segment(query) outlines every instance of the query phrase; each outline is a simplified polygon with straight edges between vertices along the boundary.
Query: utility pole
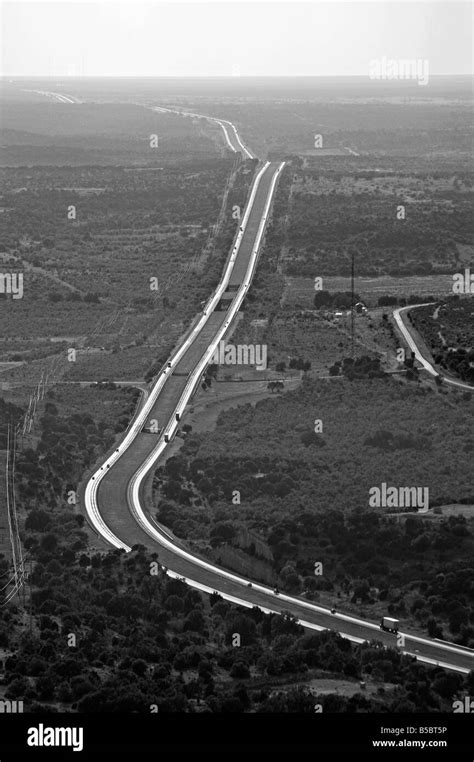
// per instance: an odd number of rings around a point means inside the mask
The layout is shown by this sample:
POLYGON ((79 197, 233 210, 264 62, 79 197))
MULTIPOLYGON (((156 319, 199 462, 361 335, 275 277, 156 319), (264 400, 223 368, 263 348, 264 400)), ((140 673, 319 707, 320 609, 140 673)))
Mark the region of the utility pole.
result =
POLYGON ((29 564, 28 582, 29 586, 29 625, 30 635, 31 635, 33 631, 32 622, 32 590, 31 583, 30 578, 31 580, 32 564, 30 559, 29 564))
POLYGON ((354 360, 354 335, 355 331, 354 318, 355 309, 354 300, 354 251, 352 251, 351 260, 351 356, 354 360))

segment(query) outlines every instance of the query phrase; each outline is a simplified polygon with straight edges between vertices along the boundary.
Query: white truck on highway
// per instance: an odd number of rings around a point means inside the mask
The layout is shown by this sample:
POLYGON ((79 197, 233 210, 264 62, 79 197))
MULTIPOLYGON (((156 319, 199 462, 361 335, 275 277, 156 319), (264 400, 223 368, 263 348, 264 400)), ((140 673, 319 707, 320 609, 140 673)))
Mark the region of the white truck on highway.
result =
POLYGON ((382 617, 380 627, 382 630, 394 633, 398 633, 399 620, 393 618, 387 617, 382 617))

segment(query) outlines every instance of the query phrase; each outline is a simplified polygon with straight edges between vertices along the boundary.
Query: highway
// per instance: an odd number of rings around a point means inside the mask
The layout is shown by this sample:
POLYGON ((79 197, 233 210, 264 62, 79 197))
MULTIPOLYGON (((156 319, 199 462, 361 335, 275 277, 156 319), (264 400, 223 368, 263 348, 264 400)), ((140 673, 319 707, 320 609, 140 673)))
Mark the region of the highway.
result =
POLYGON ((429 374, 435 377, 441 375, 444 383, 451 385, 464 391, 474 392, 474 387, 470 385, 449 377, 449 376, 439 373, 433 365, 426 359, 422 353, 410 331, 407 323, 404 319, 404 314, 417 308, 434 304, 433 302, 423 304, 411 305, 394 310, 393 315, 395 321, 398 329, 406 342, 411 351, 413 351, 416 359, 429 374))
MULTIPOLYGON (((111 546, 129 551, 138 543, 157 553, 160 562, 170 575, 182 578, 191 586, 209 593, 215 591, 227 599, 247 607, 258 606, 264 611, 280 613, 284 611, 293 614, 305 627, 318 630, 332 629, 356 643, 376 639, 386 646, 396 647, 422 661, 466 673, 474 667, 473 651, 454 645, 406 633, 398 641, 395 635, 381 630, 376 623, 329 610, 301 598, 284 594, 230 572, 187 550, 185 545, 154 520, 147 478, 175 434, 185 410, 219 341, 225 336, 250 286, 257 264, 259 248, 264 232, 277 182, 285 163, 267 162, 258 169, 242 219, 219 285, 160 373, 143 405, 137 412, 116 451, 104 461, 88 481, 81 499, 91 526, 111 546), (142 429, 153 419, 158 420, 159 434, 146 433, 142 429), (229 307, 222 309, 221 298, 225 293, 234 295, 229 307)), ((224 119, 219 121, 234 150, 239 150, 245 158, 247 150, 235 131, 224 128, 224 119)))
POLYGON ((48 97, 65 104, 77 104, 81 102, 73 96, 48 91, 34 90, 30 90, 24 89, 24 92, 31 92, 48 97))
POLYGON ((244 159, 253 159, 257 157, 243 143, 233 123, 229 121, 205 115, 184 111, 161 107, 152 107, 154 111, 166 113, 166 112, 191 117, 205 119, 218 124, 223 130, 226 142, 228 146, 232 151, 241 153, 244 159))
MULTIPOLYGON (((216 290, 204 307, 201 315, 171 356, 167 365, 160 374, 149 394, 147 400, 132 423, 119 447, 101 466, 88 482, 85 492, 85 503, 88 516, 97 532, 116 547, 127 547, 109 528, 103 519, 107 512, 103 494, 115 493, 121 474, 125 474, 127 483, 145 460, 150 469, 167 446, 166 437, 170 442, 178 427, 177 415, 181 416, 218 343, 226 333, 248 290, 257 260, 259 243, 262 238, 269 209, 278 177, 283 168, 283 163, 271 164, 267 162, 259 170, 252 185, 249 199, 221 280, 216 290), (246 263, 247 271, 243 282, 239 288, 229 283, 236 263, 240 270, 246 263), (141 430, 152 420, 157 420, 162 432, 159 438, 141 430), (235 290, 226 293, 234 296, 227 310, 217 309, 229 286, 235 290), (113 478, 108 473, 120 460, 120 467, 113 472, 113 478), (104 478, 110 490, 100 486, 104 478), (134 461, 132 470, 129 460, 134 461), (97 508, 101 500, 101 511, 97 508)), ((127 490, 120 497, 127 506, 127 490)))

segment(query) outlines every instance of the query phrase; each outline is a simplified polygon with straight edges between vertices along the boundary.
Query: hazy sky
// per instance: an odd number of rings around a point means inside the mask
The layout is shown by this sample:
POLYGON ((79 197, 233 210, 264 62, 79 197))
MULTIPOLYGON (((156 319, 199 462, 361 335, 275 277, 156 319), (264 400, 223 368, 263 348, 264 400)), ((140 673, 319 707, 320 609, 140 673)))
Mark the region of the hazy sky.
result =
POLYGON ((2 75, 167 76, 293 75, 367 75, 370 60, 385 57, 399 59, 428 58, 430 74, 472 74, 472 3, 453 0, 426 2, 379 0, 368 2, 311 1, 307 2, 239 1, 199 2, 107 2, 69 1, 51 2, 14 0, 1 2, 2 43, 1 70, 2 75))

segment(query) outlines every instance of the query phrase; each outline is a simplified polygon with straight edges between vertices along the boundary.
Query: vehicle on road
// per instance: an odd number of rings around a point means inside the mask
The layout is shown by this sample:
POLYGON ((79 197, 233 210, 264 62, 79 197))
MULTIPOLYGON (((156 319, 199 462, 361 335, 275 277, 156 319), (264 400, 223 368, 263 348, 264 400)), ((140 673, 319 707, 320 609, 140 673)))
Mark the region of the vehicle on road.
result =
POLYGON ((380 625, 381 629, 388 632, 397 633, 399 625, 399 620, 393 618, 387 617, 382 617, 380 625))

